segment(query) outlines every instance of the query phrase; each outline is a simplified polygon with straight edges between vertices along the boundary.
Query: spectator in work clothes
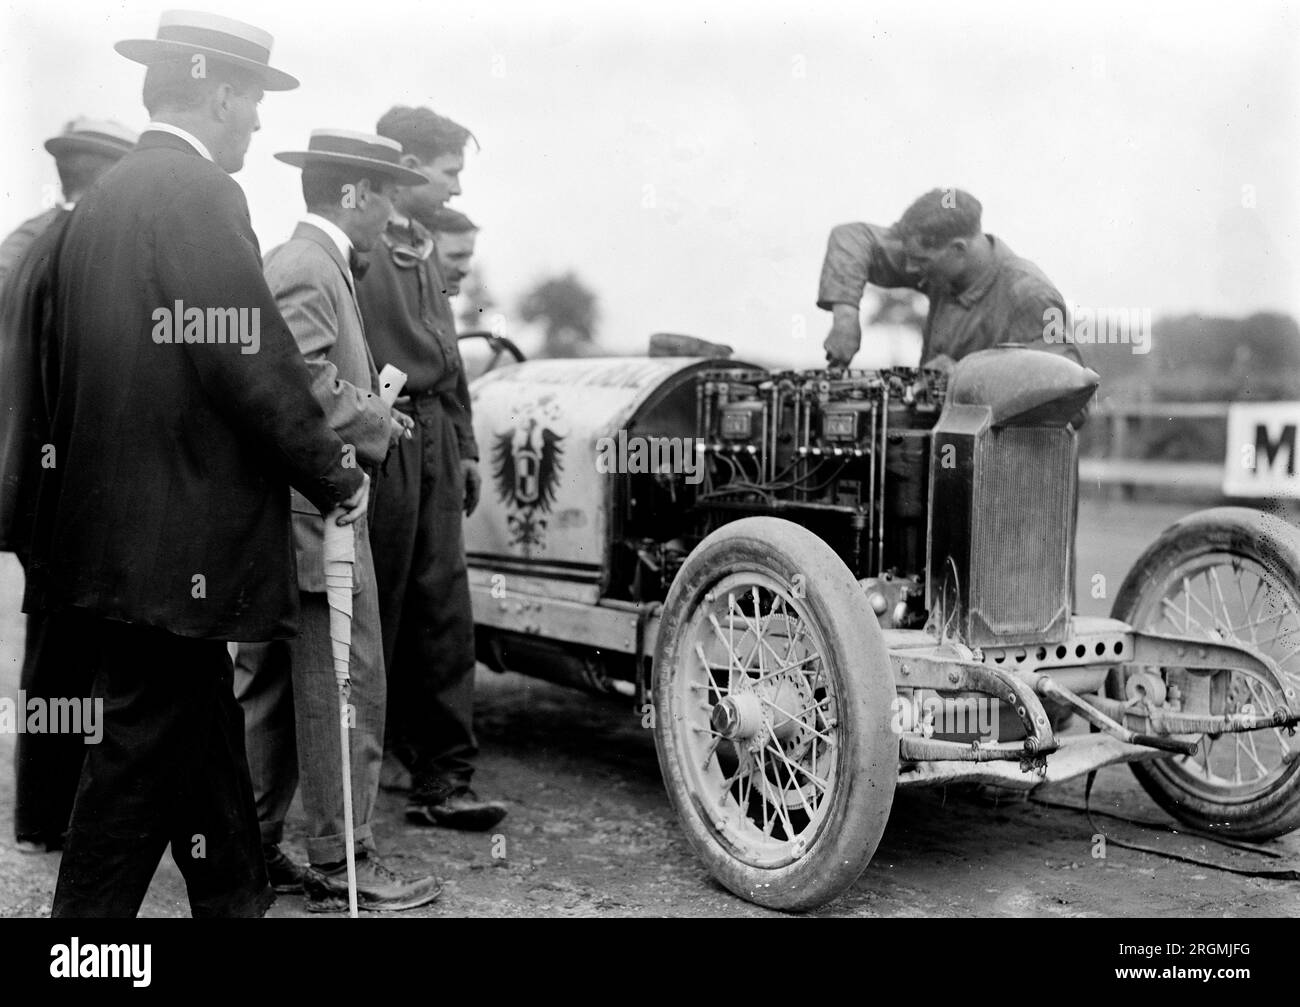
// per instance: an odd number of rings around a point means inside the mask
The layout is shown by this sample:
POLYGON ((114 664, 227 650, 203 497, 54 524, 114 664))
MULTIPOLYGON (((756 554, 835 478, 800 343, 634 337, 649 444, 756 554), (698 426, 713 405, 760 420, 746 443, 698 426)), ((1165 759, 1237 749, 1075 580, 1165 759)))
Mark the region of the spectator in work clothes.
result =
POLYGON ((264 90, 289 90, 298 81, 269 65, 272 36, 247 24, 200 12, 164 12, 156 38, 118 42, 120 54, 147 65, 142 97, 151 119, 135 149, 84 195, 68 223, 54 276, 54 373, 47 375, 55 465, 41 470, 24 610, 60 614, 97 654, 94 698, 102 702, 103 742, 88 746, 53 901, 54 917, 135 916, 167 844, 185 880, 193 915, 260 917, 272 901, 244 750, 243 716, 233 694, 233 669, 225 641, 287 638, 299 628, 289 512, 290 484, 326 514, 342 506, 341 524, 355 522, 366 511, 369 481, 359 468, 345 466, 346 450, 312 393, 311 375, 265 281, 244 194, 229 175, 242 168, 264 90))
MULTIPOLYGON (((45 142, 45 149, 55 157, 65 202, 26 222, 0 245, 0 423, 0 549, 14 552, 26 568, 43 447, 49 440, 49 424, 39 376, 51 319, 51 266, 75 203, 97 178, 134 147, 137 135, 115 122, 81 118, 70 122, 63 133, 45 142)), ((29 854, 61 850, 85 753, 82 733, 18 733, 15 751, 15 836, 18 850, 29 854)), ((19 690, 30 701, 82 700, 90 695, 93 671, 81 637, 66 631, 58 619, 29 614, 19 690)))
POLYGON ((464 214, 448 207, 443 207, 424 221, 433 236, 438 269, 445 282, 447 297, 456 297, 460 292, 461 284, 469 274, 479 228, 464 214))
POLYGON ((427 109, 397 106, 380 118, 376 132, 403 145, 403 164, 423 174, 428 183, 399 190, 394 200, 394 213, 357 291, 368 340, 378 368, 392 364, 407 374, 406 399, 397 403, 415 419, 414 437, 398 442, 377 480, 375 520, 371 529, 388 679, 388 730, 393 750, 413 777, 406 817, 416 823, 467 829, 490 829, 507 813, 503 804, 480 799, 470 787, 477 747, 473 730, 474 636, 462 524, 477 504, 480 482, 467 383, 457 344, 454 322, 429 231, 414 218, 432 213, 460 191, 459 178, 469 130, 427 109))
MULTIPOLYGON (((309 910, 343 909, 348 903, 338 692, 334 675, 324 556, 325 519, 303 494, 294 489, 291 504, 301 618, 301 632, 292 639, 239 645, 234 689, 244 711, 247 751, 270 881, 279 893, 307 889, 309 910), (286 815, 299 782, 307 824, 308 871, 293 863, 280 849, 286 815)), ((410 424, 379 398, 379 378, 365 339, 353 289, 354 276, 389 220, 396 185, 424 184, 424 177, 400 166, 401 146, 386 138, 337 130, 315 130, 306 151, 282 152, 275 157, 302 168, 301 186, 307 210, 290 239, 266 255, 265 277, 311 373, 313 392, 338 436, 355 450, 357 463, 372 473, 410 424)), ((382 760, 386 688, 376 587, 366 519, 356 521, 350 668, 350 749, 359 906, 366 909, 407 910, 435 900, 442 886, 435 877, 403 879, 382 863, 371 828, 382 760)))

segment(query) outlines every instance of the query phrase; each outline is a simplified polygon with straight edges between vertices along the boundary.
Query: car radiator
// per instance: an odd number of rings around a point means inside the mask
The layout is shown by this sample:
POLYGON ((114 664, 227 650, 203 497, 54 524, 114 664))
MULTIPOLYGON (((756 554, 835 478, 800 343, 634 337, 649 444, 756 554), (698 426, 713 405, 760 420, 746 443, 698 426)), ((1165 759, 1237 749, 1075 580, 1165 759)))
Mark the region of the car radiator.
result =
POLYGON ((996 428, 973 422, 964 426, 959 415, 951 426, 937 428, 932 471, 930 602, 932 617, 950 634, 954 633, 971 646, 1058 642, 1068 637, 1072 604, 1072 568, 1077 472, 1077 437, 1069 428, 1022 426, 996 428))

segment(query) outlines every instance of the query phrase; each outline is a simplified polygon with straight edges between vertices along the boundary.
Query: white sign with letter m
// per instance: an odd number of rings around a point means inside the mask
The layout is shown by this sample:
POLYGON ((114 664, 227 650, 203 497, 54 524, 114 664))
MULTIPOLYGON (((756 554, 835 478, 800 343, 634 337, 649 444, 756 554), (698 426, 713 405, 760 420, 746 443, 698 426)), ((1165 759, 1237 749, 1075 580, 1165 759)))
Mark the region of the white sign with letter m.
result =
POLYGON ((1259 497, 1280 496, 1300 498, 1300 445, 1297 440, 1300 429, 1300 402, 1276 402, 1272 403, 1232 403, 1229 408, 1227 427, 1227 451, 1225 460, 1223 490, 1226 496, 1259 497))

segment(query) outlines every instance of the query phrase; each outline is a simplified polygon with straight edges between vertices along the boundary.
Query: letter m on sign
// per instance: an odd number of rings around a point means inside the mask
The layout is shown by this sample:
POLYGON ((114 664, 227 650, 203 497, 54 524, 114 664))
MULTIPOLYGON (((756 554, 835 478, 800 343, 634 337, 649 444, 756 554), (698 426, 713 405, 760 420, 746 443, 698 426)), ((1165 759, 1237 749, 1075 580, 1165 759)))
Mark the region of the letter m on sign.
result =
POLYGON ((1296 442, 1297 424, 1291 423, 1281 426, 1279 436, 1274 440, 1270 435, 1269 425, 1257 422, 1255 434, 1255 467, 1257 471, 1262 462, 1267 468, 1275 468, 1282 450, 1286 448, 1286 474, 1294 477, 1296 470, 1296 442))
POLYGON ((1228 406, 1227 445, 1223 474, 1223 491, 1226 496, 1252 498, 1275 497, 1300 498, 1300 477, 1297 453, 1300 428, 1300 402, 1273 402, 1269 403, 1233 403, 1228 406))

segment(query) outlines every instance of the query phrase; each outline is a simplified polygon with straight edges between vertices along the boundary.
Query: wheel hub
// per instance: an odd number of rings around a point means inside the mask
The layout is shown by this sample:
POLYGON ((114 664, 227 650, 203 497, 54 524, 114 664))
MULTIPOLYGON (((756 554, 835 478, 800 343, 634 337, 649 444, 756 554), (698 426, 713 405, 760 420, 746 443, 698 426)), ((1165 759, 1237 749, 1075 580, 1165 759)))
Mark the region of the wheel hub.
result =
POLYGON ((764 718, 761 703, 753 692, 746 692, 737 695, 727 697, 714 706, 711 716, 711 727, 730 741, 744 741, 754 738, 762 729, 764 718))
POLYGON ((758 740, 763 743, 769 737, 768 730, 781 742, 786 742, 800 729, 801 722, 795 712, 806 706, 810 693, 805 685, 786 675, 775 680, 724 698, 714 706, 710 718, 711 728, 730 741, 735 742, 758 740))

